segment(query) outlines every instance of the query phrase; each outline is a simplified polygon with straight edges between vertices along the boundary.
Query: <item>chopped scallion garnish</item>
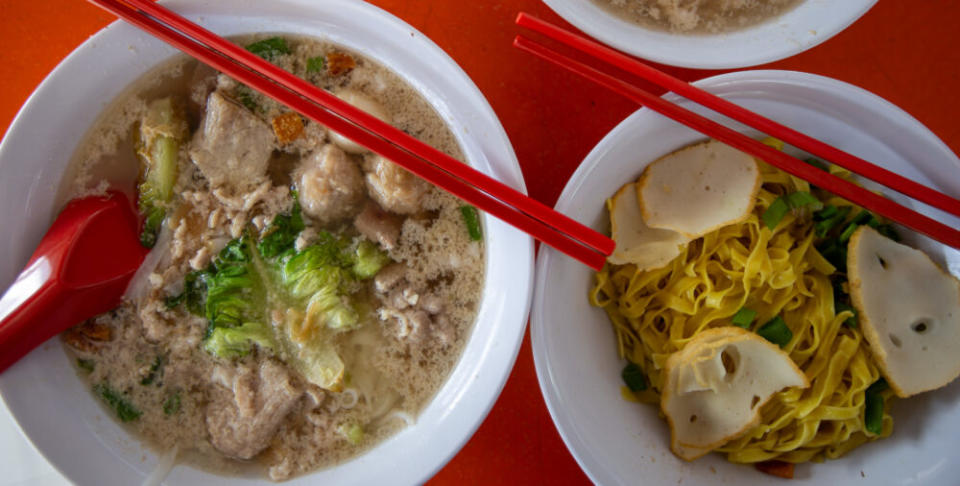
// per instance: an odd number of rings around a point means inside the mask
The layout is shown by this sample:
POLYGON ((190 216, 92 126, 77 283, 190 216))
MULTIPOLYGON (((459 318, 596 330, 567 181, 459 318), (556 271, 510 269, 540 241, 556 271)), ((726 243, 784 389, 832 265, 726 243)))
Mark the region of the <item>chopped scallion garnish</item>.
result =
POLYGON ((867 431, 873 434, 878 435, 882 433, 882 423, 884 407, 884 400, 881 393, 886 390, 889 386, 884 378, 880 378, 868 387, 865 394, 864 425, 867 431))
POLYGON ((757 330, 757 334, 771 342, 780 346, 781 348, 787 345, 793 337, 793 335, 783 319, 779 315, 766 323, 757 330))
POLYGON ((639 392, 647 389, 647 383, 643 372, 641 368, 632 362, 629 362, 622 371, 621 376, 628 388, 632 392, 639 392))
POLYGON ((181 399, 180 392, 178 391, 168 397, 164 402, 162 407, 164 414, 169 416, 175 414, 180 410, 181 404, 181 399))
POLYGON ((482 239, 482 232, 477 209, 474 207, 469 205, 465 205, 460 207, 461 212, 471 240, 478 241, 482 239))
POLYGON ((902 241, 898 233, 895 229, 892 224, 881 224, 876 228, 880 234, 894 241, 898 242, 902 241))
POLYGON ((280 37, 271 37, 250 44, 246 46, 247 50, 256 55, 267 60, 272 60, 277 56, 291 53, 290 49, 285 39, 280 37))
POLYGON ((805 191, 797 191, 787 195, 787 202, 791 208, 796 209, 807 206, 813 206, 817 209, 823 206, 819 199, 818 199, 810 193, 805 191))
POLYGON ((839 211, 837 207, 833 205, 827 205, 822 209, 814 214, 814 220, 820 221, 828 219, 836 215, 839 211))
POLYGON ((316 56, 318 57, 309 58, 307 61, 306 72, 311 73, 321 72, 325 69, 326 61, 324 56, 316 56))
POLYGON ((127 398, 124 394, 118 392, 106 384, 98 384, 93 387, 94 392, 98 395, 114 410, 118 417, 123 422, 129 422, 137 419, 143 414, 127 398))
POLYGON ((787 201, 782 196, 775 199, 763 214, 761 218, 764 223, 770 230, 774 230, 780 222, 789 211, 790 207, 787 201))
POLYGON ((853 313, 853 316, 848 318, 844 321, 844 325, 845 325, 851 328, 858 328, 858 323, 857 319, 858 315, 856 309, 846 304, 838 301, 835 305, 835 310, 837 314, 842 312, 849 311, 853 313))
POLYGON ((87 373, 93 373, 95 365, 95 361, 90 359, 85 359, 79 358, 81 359, 77 359, 77 363, 78 367, 87 373))
MULTIPOLYGON (((162 377, 163 373, 163 367, 165 363, 165 357, 162 355, 157 355, 146 376, 141 379, 140 384, 146 386, 152 384, 162 377)), ((158 387, 160 384, 158 381, 158 387)))
POLYGON ((757 312, 751 309, 743 307, 732 317, 732 323, 736 326, 746 329, 748 329, 756 317, 757 312))
POLYGON ((817 159, 813 158, 808 158, 804 160, 804 162, 821 170, 825 171, 829 171, 828 166, 823 162, 817 159))
POLYGON ((814 214, 814 219, 819 219, 815 226, 815 230, 816 236, 822 238, 826 236, 834 227, 843 222, 851 210, 849 206, 838 208, 830 206, 814 214), (831 212, 827 208, 835 208, 831 212), (828 215, 821 214, 823 213, 828 215))

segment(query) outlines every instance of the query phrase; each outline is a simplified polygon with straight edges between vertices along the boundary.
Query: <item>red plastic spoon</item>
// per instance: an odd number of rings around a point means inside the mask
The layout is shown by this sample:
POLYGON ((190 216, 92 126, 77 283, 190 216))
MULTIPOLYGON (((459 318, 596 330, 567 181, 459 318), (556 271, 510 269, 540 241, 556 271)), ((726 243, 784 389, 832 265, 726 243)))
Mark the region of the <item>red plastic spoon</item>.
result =
POLYGON ((132 206, 123 194, 111 191, 107 196, 92 197, 71 201, 58 216, 22 272, 0 300, 0 373, 48 339, 74 325, 118 306, 125 289, 142 262, 148 250, 142 247, 137 236, 138 221, 132 206))

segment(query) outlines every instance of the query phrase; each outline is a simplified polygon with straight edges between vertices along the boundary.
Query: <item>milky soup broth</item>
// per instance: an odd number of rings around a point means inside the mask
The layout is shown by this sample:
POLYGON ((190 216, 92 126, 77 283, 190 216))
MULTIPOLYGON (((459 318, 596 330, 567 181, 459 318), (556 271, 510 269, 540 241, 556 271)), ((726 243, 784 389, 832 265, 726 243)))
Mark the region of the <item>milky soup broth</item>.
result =
MULTIPOLYGON (((119 189, 140 200, 139 209, 147 219, 141 241, 154 246, 119 308, 73 327, 61 336, 67 351, 104 409, 156 451, 222 474, 254 470, 277 481, 337 463, 361 453, 412 422, 448 377, 469 335, 482 295, 484 252, 479 222, 464 203, 381 158, 204 65, 180 56, 145 76, 115 100, 90 131, 60 189, 61 200, 119 189)), ((327 42, 294 36, 259 36, 235 40, 261 56, 462 161, 462 153, 450 129, 421 95, 394 73, 359 54, 327 42)))
POLYGON ((590 0, 595 4, 616 16, 644 27, 678 33, 699 34, 714 34, 739 30, 773 19, 792 9, 804 0, 590 0))

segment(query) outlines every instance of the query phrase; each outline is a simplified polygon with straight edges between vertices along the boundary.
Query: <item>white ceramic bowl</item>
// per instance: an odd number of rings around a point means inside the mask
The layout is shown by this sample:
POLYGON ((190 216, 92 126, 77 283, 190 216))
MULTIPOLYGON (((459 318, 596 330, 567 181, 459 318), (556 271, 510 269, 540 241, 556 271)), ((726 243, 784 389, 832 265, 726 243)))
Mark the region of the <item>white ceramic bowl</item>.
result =
POLYGON ((840 32, 869 10, 877 0, 807 0, 778 18, 737 31, 711 35, 691 35, 677 34, 646 28, 615 16, 594 4, 592 0, 543 0, 549 7, 566 20, 588 34, 620 50, 651 61, 674 66, 704 69, 728 69, 754 66, 786 58, 816 46, 840 32))
MULTIPOLYGON (((622 360, 618 358, 612 326, 603 310, 589 306, 586 295, 593 282, 593 272, 548 248, 542 248, 537 262, 536 287, 531 320, 532 347, 540 385, 553 419, 568 448, 593 481, 601 485, 732 484, 742 486, 771 484, 771 478, 747 466, 732 464, 716 453, 687 464, 669 451, 669 430, 655 407, 624 401, 620 395, 622 360)), ((783 71, 743 71, 697 81, 698 86, 798 130, 955 197, 960 195, 960 161, 939 139, 907 113, 868 92, 842 82, 808 74, 783 71)), ((839 460, 798 466, 792 485, 830 484, 931 485, 957 484, 960 473, 960 381, 942 389, 893 403, 894 433, 890 438, 864 445, 839 460)), ((619 124, 590 153, 561 193, 556 209, 603 232, 608 226, 604 201, 626 182, 637 178, 647 163, 705 136, 642 108, 619 124)), ((956 275, 960 275, 960 253, 907 233, 904 238, 922 248, 956 275)), ((960 221, 937 211, 922 210, 949 225, 960 227, 960 221)), ((721 118, 672 95, 670 99, 716 120, 721 118)), ((727 124, 753 136, 759 135, 725 120, 727 124)))
MULTIPOLYGON (((78 143, 104 107, 131 82, 177 51, 125 24, 114 23, 83 44, 53 71, 22 108, 0 147, 0 226, 17 236, 0 239, 0 288, 4 288, 14 279, 55 214, 54 199, 63 171, 78 143)), ((336 467, 294 479, 286 484, 413 484, 425 481, 454 455, 478 427, 494 403, 512 367, 523 336, 532 288, 533 245, 529 237, 493 218, 485 217, 487 262, 484 296, 476 324, 457 367, 415 424, 362 455, 336 467)), ((472 165, 518 189, 525 190, 519 166, 504 131, 483 96, 467 76, 444 52, 412 27, 369 4, 348 0, 199 1, 177 0, 165 4, 222 35, 263 32, 287 32, 323 37, 372 57, 397 72, 422 93, 449 124, 472 165)), ((138 484, 156 466, 157 458, 109 417, 75 373, 59 342, 49 342, 0 375, 0 393, 28 439, 62 474, 77 484, 138 484)), ((171 472, 166 484, 268 483, 262 478, 228 478, 180 465, 171 472)))

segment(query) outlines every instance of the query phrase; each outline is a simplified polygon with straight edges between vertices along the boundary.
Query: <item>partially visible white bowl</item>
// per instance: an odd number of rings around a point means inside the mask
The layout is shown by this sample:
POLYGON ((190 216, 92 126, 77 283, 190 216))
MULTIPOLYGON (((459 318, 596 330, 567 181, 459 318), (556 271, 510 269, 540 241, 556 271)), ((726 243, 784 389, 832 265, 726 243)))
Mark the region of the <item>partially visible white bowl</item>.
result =
MULTIPOLYGON (((771 479, 750 467, 729 463, 719 454, 711 454, 688 464, 669 452, 669 429, 655 407, 622 400, 620 372, 625 362, 617 356, 616 340, 610 322, 602 309, 591 307, 586 296, 595 279, 592 271, 544 246, 538 254, 535 295, 531 318, 532 347, 539 382, 552 418, 568 448, 591 479, 601 485, 732 484, 743 486, 770 484, 771 479)), ((909 178, 957 197, 960 193, 960 161, 946 145, 910 115, 873 94, 840 81, 809 74, 784 71, 744 71, 704 79, 694 84, 711 92, 909 178)), ((894 402, 892 412, 895 422, 893 436, 858 448, 840 459, 799 466, 791 485, 833 484, 910 485, 936 486, 957 483, 960 473, 960 380, 942 389, 894 402)), ((558 201, 556 209, 602 232, 608 227, 604 201, 623 184, 638 177, 647 163, 705 136, 643 108, 614 128, 588 155, 567 184, 558 201)), ((905 235, 955 275, 960 275, 960 253, 915 235, 905 235)), ((758 134, 671 94, 670 100, 754 136, 758 134)), ((915 208, 950 226, 960 227, 960 220, 935 209, 915 208)))
MULTIPOLYGON (((22 267, 55 214, 55 197, 65 168, 79 142, 103 109, 128 85, 177 51, 132 27, 115 22, 83 44, 53 71, 22 108, 0 147, 0 225, 11 233, 0 241, 0 288, 6 288, 22 267)), ((364 454, 338 466, 297 478, 285 484, 415 484, 425 482, 461 448, 486 416, 507 379, 523 337, 532 289, 533 244, 531 238, 494 218, 485 216, 486 256, 484 295, 474 328, 460 360, 445 384, 414 424, 364 454)), ((421 92, 450 126, 472 166, 524 192, 525 188, 519 166, 503 129, 485 99, 464 72, 443 51, 415 29, 383 11, 360 1, 260 0, 176 0, 164 4, 222 35, 263 32, 284 32, 323 37, 372 57, 394 70, 421 92)), ((76 374, 59 342, 49 342, 0 375, 0 394, 27 437, 62 474, 77 484, 138 484, 156 466, 158 458, 110 418, 76 374)), ((260 477, 226 478, 187 466, 175 467, 166 484, 273 484, 260 477)))
POLYGON ((737 31, 710 35, 702 34, 688 35, 650 29, 617 17, 596 5, 592 0, 543 0, 549 7, 566 20, 588 34, 620 50, 651 61, 674 66, 703 69, 730 69, 754 66, 786 58, 816 46, 842 31, 869 10, 878 0, 806 0, 780 17, 737 31))

